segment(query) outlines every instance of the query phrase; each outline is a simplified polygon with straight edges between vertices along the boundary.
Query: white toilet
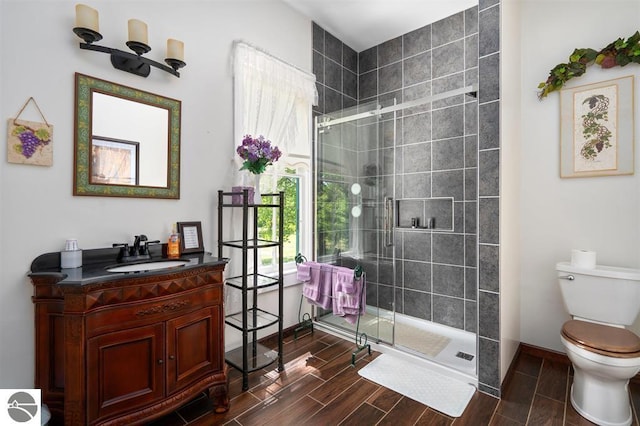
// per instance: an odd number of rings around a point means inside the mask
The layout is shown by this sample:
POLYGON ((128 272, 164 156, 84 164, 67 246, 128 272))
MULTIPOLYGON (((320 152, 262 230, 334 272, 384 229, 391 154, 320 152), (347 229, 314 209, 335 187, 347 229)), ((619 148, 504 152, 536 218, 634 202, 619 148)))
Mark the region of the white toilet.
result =
POLYGON ((579 414, 598 425, 611 426, 624 426, 632 424, 632 413, 628 390, 629 379, 640 371, 640 338, 624 327, 632 324, 640 311, 640 270, 603 266, 599 265, 592 269, 576 267, 567 262, 556 264, 558 279, 565 305, 572 318, 562 326, 561 340, 574 367, 574 378, 571 391, 571 403, 579 414))

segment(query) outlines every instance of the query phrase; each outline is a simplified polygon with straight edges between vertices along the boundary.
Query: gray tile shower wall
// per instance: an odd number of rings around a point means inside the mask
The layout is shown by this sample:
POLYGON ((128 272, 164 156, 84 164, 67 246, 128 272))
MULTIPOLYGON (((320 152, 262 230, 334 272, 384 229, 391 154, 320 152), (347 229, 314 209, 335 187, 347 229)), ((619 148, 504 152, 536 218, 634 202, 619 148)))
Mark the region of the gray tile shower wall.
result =
MULTIPOLYGON (((417 216, 424 219, 428 199, 444 197, 453 199, 453 224, 451 218, 451 210, 441 209, 448 217, 436 214, 436 227, 441 226, 441 231, 412 230, 401 226, 396 233, 396 293, 388 290, 389 283, 368 279, 368 303, 382 307, 394 305, 398 312, 473 332, 477 330, 476 270, 478 157, 477 153, 478 103, 476 99, 461 95, 399 112, 395 122, 397 143, 395 170, 385 167, 380 171, 381 179, 396 180, 395 197, 400 200, 400 225, 417 216)), ((359 73, 358 102, 377 101, 384 106, 390 105, 393 99, 398 103, 478 83, 478 8, 474 7, 358 53, 359 73)), ((367 163, 375 154, 360 147, 358 154, 367 163)), ((385 117, 381 128, 393 128, 393 117, 385 117)), ((386 195, 393 195, 392 188, 382 188, 386 195)), ((383 257, 381 261, 389 265, 392 259, 383 257)), ((371 239, 379 234, 371 232, 371 239)))
POLYGON ((316 76, 316 81, 319 97, 319 104, 313 107, 314 113, 319 114, 336 111, 357 105, 358 71, 358 55, 354 50, 327 31, 314 23, 313 28, 313 72, 316 76))
POLYGON ((396 261, 394 266, 390 250, 381 245, 379 210, 366 221, 364 247, 376 256, 361 261, 367 273, 367 304, 456 327, 478 334, 478 375, 480 391, 500 397, 499 282, 499 175, 500 141, 499 128, 500 0, 480 0, 479 5, 358 53, 313 23, 313 68, 317 78, 321 104, 314 108, 314 114, 329 113, 353 106, 377 101, 384 106, 404 102, 474 84, 479 85, 478 100, 462 95, 399 111, 396 118, 385 116, 379 125, 350 129, 361 135, 367 132, 379 132, 383 142, 381 147, 351 147, 347 155, 357 157, 357 169, 331 176, 344 184, 357 180, 380 179, 382 195, 393 195, 405 204, 400 215, 401 221, 424 213, 428 197, 453 197, 453 223, 446 224, 451 231, 398 229, 394 236, 396 261), (363 166, 371 163, 380 164, 377 168, 364 171, 363 166), (393 159, 393 132, 396 136, 396 155, 393 159), (395 265, 395 289, 392 285, 395 265))
POLYGON ((500 92, 499 88, 500 74, 500 0, 480 0, 478 9, 479 37, 479 90, 478 169, 479 183, 478 188, 479 216, 477 220, 478 232, 478 351, 479 363, 478 376, 479 390, 500 397, 500 300, 499 255, 500 251, 499 238, 499 220, 500 175, 499 171, 500 149, 499 119, 500 115, 500 92))

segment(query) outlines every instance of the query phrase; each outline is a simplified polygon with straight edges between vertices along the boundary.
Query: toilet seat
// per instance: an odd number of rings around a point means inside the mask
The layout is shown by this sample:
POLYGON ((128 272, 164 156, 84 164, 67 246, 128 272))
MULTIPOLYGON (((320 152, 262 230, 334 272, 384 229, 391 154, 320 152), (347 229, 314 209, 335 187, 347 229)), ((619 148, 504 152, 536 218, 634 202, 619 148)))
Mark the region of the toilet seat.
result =
POLYGON ((633 358, 640 357, 640 338, 632 332, 626 329, 607 326, 599 324, 576 320, 569 320, 563 325, 561 334, 565 339, 579 347, 591 352, 610 357, 617 358, 633 358))

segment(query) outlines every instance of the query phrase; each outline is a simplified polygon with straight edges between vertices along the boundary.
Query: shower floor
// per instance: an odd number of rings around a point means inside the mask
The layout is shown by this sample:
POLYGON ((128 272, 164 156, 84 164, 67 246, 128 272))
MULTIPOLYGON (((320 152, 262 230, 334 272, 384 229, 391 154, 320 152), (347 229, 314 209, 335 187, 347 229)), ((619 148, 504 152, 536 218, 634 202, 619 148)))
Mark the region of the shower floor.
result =
MULTIPOLYGON (((392 312, 382 310, 372 307, 367 307, 367 311, 364 316, 360 317, 359 332, 365 332, 370 343, 379 342, 389 344, 403 351, 435 362, 471 376, 476 376, 476 334, 427 321, 395 313, 395 345, 393 345, 394 339, 394 316, 392 312)), ((320 322, 355 333, 356 325, 350 324, 340 317, 329 314, 320 317, 320 322)))

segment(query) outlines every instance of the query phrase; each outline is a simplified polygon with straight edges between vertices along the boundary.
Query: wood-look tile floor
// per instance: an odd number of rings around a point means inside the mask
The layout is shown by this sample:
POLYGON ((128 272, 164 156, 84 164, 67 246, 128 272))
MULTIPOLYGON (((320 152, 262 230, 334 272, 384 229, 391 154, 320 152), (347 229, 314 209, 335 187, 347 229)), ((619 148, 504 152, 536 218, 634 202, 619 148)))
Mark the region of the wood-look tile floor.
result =
MULTIPOLYGON (((490 425, 591 425, 592 423, 578 415, 567 400, 572 376, 570 364, 555 359, 544 357, 535 352, 521 351, 514 363, 510 377, 500 400, 477 390, 461 418, 452 418, 359 376, 357 371, 380 354, 373 352, 370 357, 364 351, 359 354, 355 369, 350 364, 354 344, 321 331, 317 330, 294 340, 292 336, 285 339, 284 352, 285 371, 279 374, 273 365, 269 370, 256 371, 249 376, 249 390, 243 393, 241 374, 234 369, 229 368, 231 406, 227 413, 213 414, 208 399, 203 395, 177 411, 153 422, 152 426, 197 426, 220 425, 240 426, 259 425, 358 425, 429 425, 433 426, 490 425)), ((638 426, 636 406, 640 410, 640 384, 632 383, 630 387, 634 409, 634 425, 638 426)))

